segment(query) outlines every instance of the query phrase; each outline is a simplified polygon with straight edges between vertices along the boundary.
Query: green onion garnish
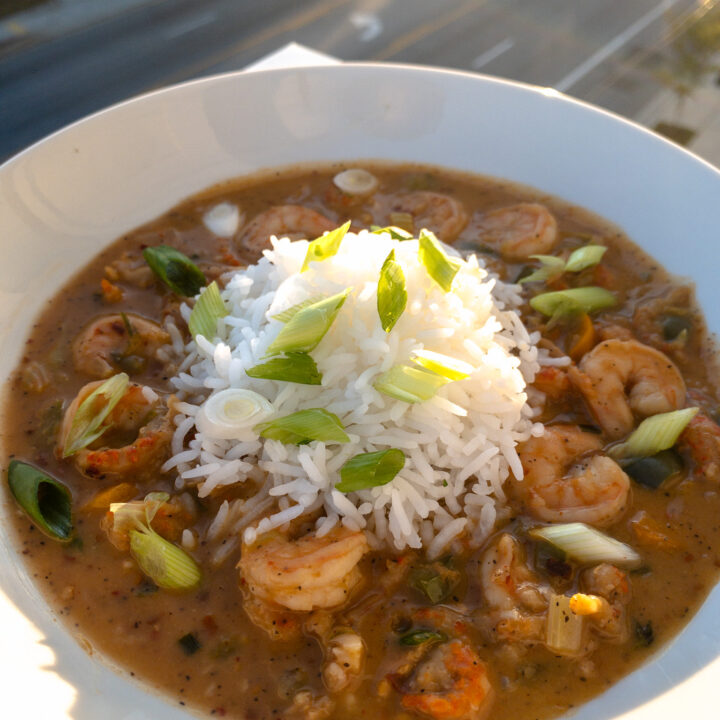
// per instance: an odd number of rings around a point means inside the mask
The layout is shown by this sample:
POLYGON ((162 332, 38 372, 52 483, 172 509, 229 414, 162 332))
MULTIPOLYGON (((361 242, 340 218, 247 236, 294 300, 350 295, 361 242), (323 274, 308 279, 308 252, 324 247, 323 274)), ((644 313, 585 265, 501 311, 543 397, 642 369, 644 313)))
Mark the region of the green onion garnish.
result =
POLYGON ((457 584, 457 578, 459 575, 455 573, 456 578, 449 572, 444 575, 441 575, 431 567, 415 567, 410 572, 408 580, 411 587, 425 595, 432 604, 437 604, 447 599, 451 594, 457 584))
POLYGON ((71 515, 72 496, 68 488, 50 476, 29 464, 13 459, 8 466, 8 482, 11 492, 20 506, 40 530, 52 538, 64 542, 70 542, 73 537, 73 527, 71 515))
POLYGON ((303 272, 308 269, 310 262, 317 261, 321 261, 333 256, 337 253, 343 239, 350 227, 352 221, 347 221, 345 224, 310 242, 307 251, 301 270, 303 272))
POLYGON ((565 262, 560 258, 555 256, 541 255, 531 255, 530 258, 539 260, 541 264, 540 268, 524 276, 517 281, 520 284, 532 282, 544 282, 559 277, 565 269, 565 262))
POLYGON ((449 380, 455 381, 464 379, 470 376, 474 369, 472 365, 463 361, 442 354, 427 350, 422 349, 414 351, 412 360, 419 365, 428 370, 449 380))
POLYGON ((404 274, 401 266, 395 259, 395 253, 394 248, 386 258, 381 268, 377 291, 377 307, 382 327, 386 332, 390 332, 405 309, 407 302, 407 294, 404 274))
POLYGON ((565 264, 565 271, 572 272, 578 272, 598 264, 607 250, 607 247, 598 245, 586 245, 573 251, 565 264))
POLYGON ((576 655, 580 649, 583 639, 584 617, 573 612, 570 606, 570 596, 552 594, 549 605, 546 632, 546 645, 554 653, 565 655, 576 655))
POLYGON ((458 258, 447 256, 440 243, 433 233, 423 228, 420 233, 418 254, 421 262, 430 276, 446 294, 450 291, 455 277, 463 262, 458 258))
POLYGON ((229 314, 222 299, 217 283, 213 280, 203 291, 197 300, 190 315, 188 326, 192 337, 202 335, 209 340, 213 339, 217 332, 217 321, 229 314))
POLYGON ((414 233, 414 220, 412 214, 405 212, 390 212, 389 219, 392 227, 396 227, 409 233, 414 233))
POLYGON ((254 378, 283 381, 309 385, 321 385, 322 375, 319 371, 315 362, 309 354, 302 352, 293 352, 284 357, 275 358, 246 370, 247 375, 254 378))
POLYGON ((352 492, 373 487, 384 485, 390 482, 405 465, 405 455, 401 450, 394 448, 356 455, 346 462, 340 470, 341 481, 334 486, 342 492, 352 492))
POLYGON ((616 295, 603 288, 590 286, 540 294, 530 300, 530 306, 534 309, 549 317, 556 318, 584 312, 589 314, 616 305, 616 295))
POLYGON ((151 528, 151 524, 158 510, 169 498, 168 493, 151 493, 142 501, 134 501, 126 503, 114 503, 109 506, 113 517, 113 530, 120 532, 127 530, 130 543, 130 550, 141 570, 161 588, 172 590, 191 590, 198 586, 202 579, 202 573, 196 562, 183 550, 161 536, 151 528))
POLYGON ((626 567, 636 567, 641 563, 641 558, 633 548, 583 523, 566 523, 533 528, 527 534, 534 539, 547 542, 556 548, 564 552, 568 557, 582 563, 594 564, 605 562, 626 567))
POLYGON ((374 384, 376 390, 396 399, 410 403, 415 403, 427 401, 435 394, 438 389, 447 383, 448 379, 427 370, 404 365, 393 367, 378 378, 374 384))
POLYGON ((349 288, 342 292, 319 301, 297 311, 281 330, 279 334, 267 349, 267 356, 292 352, 310 352, 318 345, 331 326, 352 288, 349 288))
POLYGON ((128 374, 121 373, 110 378, 97 387, 92 393, 82 401, 76 411, 64 443, 63 452, 63 458, 67 458, 96 440, 109 428, 110 424, 104 424, 109 415, 126 392, 129 382, 128 374))
POLYGON ((272 319, 285 323, 289 322, 299 310, 303 309, 324 299, 324 296, 320 295, 316 295, 308 298, 272 316, 272 319))
POLYGON ((142 531, 132 529, 129 534, 130 540, 130 549, 141 570, 153 580, 161 588, 172 590, 189 590, 198 586, 202 578, 200 569, 195 561, 183 550, 148 528, 142 531))
POLYGON ((445 633, 427 630, 415 630, 403 635, 399 640, 400 644, 406 646, 416 646, 432 642, 444 642, 447 638, 445 633))
POLYGON ((255 426, 254 430, 264 438, 276 440, 286 444, 305 444, 311 441, 342 443, 349 442, 350 438, 345 432, 342 424, 337 416, 321 408, 314 408, 299 411, 272 421, 255 426))
POLYGON ((645 419, 625 442, 610 448, 608 455, 616 459, 645 457, 654 455, 675 445, 680 435, 700 409, 696 407, 658 414, 645 419))
POLYGON ((206 283, 205 277, 202 272, 186 255, 171 247, 163 245, 143 249, 143 257, 153 272, 176 294, 189 297, 195 296, 206 283))
POLYGON ((382 227, 375 225, 371 225, 371 230, 372 234, 379 234, 388 233, 393 240, 403 241, 413 239, 412 234, 403 228, 395 226, 390 226, 382 227))

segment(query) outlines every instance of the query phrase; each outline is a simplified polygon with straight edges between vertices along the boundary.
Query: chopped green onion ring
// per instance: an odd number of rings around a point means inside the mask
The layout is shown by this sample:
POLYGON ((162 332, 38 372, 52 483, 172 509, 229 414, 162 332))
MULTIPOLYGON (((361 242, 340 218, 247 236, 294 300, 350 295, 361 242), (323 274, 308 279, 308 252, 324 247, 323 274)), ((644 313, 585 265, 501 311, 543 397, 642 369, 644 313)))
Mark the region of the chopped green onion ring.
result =
POLYGON ((304 272, 308 269, 311 262, 324 260, 335 255, 338 251, 343 239, 350 227, 352 221, 348 220, 345 224, 310 242, 307 251, 302 267, 300 272, 304 272))
POLYGON ((203 291, 196 301, 189 318, 188 327, 193 338, 200 334, 211 341, 217 334, 217 321, 229 314, 220 294, 217 283, 213 281, 203 291))
POLYGON ((617 301, 615 295, 604 288, 590 286, 545 293, 536 296, 530 300, 531 307, 545 315, 554 319, 584 312, 588 314, 614 306, 617 301))
POLYGON ((418 256, 429 275, 444 292, 449 292, 456 274, 462 265, 462 260, 447 255, 435 235, 426 229, 420 231, 418 256))
POLYGON ((426 630, 415 630, 407 633, 399 639, 400 644, 406 646, 418 646, 426 643, 443 642, 447 640, 447 636, 441 632, 426 630))
POLYGON ((528 535, 535 540, 542 540, 565 553, 569 557, 581 563, 594 564, 606 562, 616 565, 630 568, 637 567, 641 562, 641 558, 633 548, 583 523, 565 523, 533 528, 528 531, 528 535))
POLYGON ((562 259, 554 256, 540 255, 531 255, 530 258, 539 260, 542 263, 540 268, 525 276, 518 280, 518 284, 522 284, 532 282, 544 282, 559 277, 565 269, 565 264, 562 259))
POLYGON ((615 459, 647 457, 668 449, 674 446, 680 435, 699 411, 699 407, 692 407, 651 416, 643 420, 638 427, 625 442, 610 448, 609 455, 615 459))
POLYGON ((317 346, 330 328, 352 288, 348 288, 344 291, 321 300, 298 310, 280 331, 276 338, 267 349, 266 356, 292 352, 310 352, 317 346))
POLYGON ((413 234, 400 227, 394 226, 389 226, 383 227, 376 225, 371 225, 371 234, 381 234, 386 233, 390 235, 392 239, 399 241, 404 241, 413 239, 413 234))
POLYGON ((272 319, 285 323, 289 322, 297 312, 324 299, 324 295, 316 295, 308 298, 272 316, 272 319))
POLYGON ((72 506, 72 498, 69 488, 42 471, 27 463, 14 459, 9 462, 8 473, 8 483, 13 496, 24 511, 41 531, 53 539, 68 543, 73 539, 72 506))
POLYGON ((578 248, 572 252, 565 264, 565 271, 570 272, 579 272, 599 264, 608 248, 604 246, 596 245, 591 244, 578 248))
POLYGON ((292 352, 283 357, 274 358, 266 362, 252 367, 246 370, 247 375, 254 378, 273 380, 309 385, 321 385, 322 375, 319 371, 315 362, 311 356, 303 352, 292 352))
POLYGON ((185 255, 174 248, 165 245, 153 246, 143 249, 143 257, 153 272, 174 292, 179 295, 189 297, 195 296, 206 283, 205 277, 201 270, 185 255))
POLYGON ((377 308, 382 327, 386 334, 390 332, 406 308, 407 302, 406 280, 402 267, 395 259, 395 252, 393 248, 386 258, 381 268, 377 291, 377 308))
POLYGON ((337 416, 321 408, 312 408, 299 411, 272 421, 255 426, 254 430, 264 438, 276 440, 286 444, 305 444, 312 441, 319 441, 327 443, 344 443, 350 440, 337 416))
POLYGON ((374 386, 376 390, 396 399, 410 403, 424 402, 432 398, 438 389, 449 382, 448 379, 422 368, 401 365, 393 367, 384 373, 375 381, 374 386))
POLYGON ((469 363, 432 351, 422 349, 413 351, 413 361, 428 370, 449 380, 454 381, 465 379, 471 375, 474 369, 469 363))
POLYGON ((336 489, 346 493, 383 485, 392 481, 405 464, 405 455, 401 450, 394 448, 384 450, 359 454, 354 456, 344 464, 340 471, 341 481, 335 485, 336 489))
POLYGON ((120 373, 106 380, 81 402, 75 413, 63 446, 63 458, 67 458, 94 442, 109 428, 111 424, 104 424, 108 417, 127 390, 129 382, 128 374, 120 373))

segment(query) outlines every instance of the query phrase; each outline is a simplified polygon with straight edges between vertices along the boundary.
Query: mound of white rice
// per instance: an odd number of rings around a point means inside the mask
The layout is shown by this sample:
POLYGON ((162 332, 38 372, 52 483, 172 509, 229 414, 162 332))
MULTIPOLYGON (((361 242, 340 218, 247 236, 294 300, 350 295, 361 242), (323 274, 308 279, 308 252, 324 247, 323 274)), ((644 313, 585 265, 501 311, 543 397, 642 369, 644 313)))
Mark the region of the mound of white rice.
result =
MULTIPOLYGON (((251 482, 251 499, 225 502, 208 530, 209 540, 224 540, 221 556, 231 552, 241 531, 246 542, 297 517, 320 511, 316 532, 322 536, 339 523, 353 529, 364 529, 374 547, 424 548, 434 558, 457 537, 466 533, 473 544, 481 543, 493 529, 498 506, 504 503, 503 483, 510 473, 523 477, 515 445, 542 431, 527 400, 526 388, 540 367, 535 333, 529 334, 515 309, 521 302, 518 286, 501 283, 471 255, 457 272, 451 292, 445 293, 433 282, 418 258, 418 241, 394 241, 389 234, 375 235, 364 231, 345 235, 338 254, 300 273, 309 242, 273 238, 272 247, 257 264, 227 275, 222 296, 230 314, 218 323, 218 332, 212 343, 201 336, 183 346, 176 330, 175 345, 185 356, 174 383, 180 398, 171 458, 163 469, 177 471, 177 488, 195 485, 200 498, 223 486, 251 482), (323 408, 338 415, 351 441, 345 444, 288 445, 258 437, 250 441, 215 440, 196 430, 194 416, 210 394, 230 387, 251 389, 271 401, 277 418, 305 408, 323 408), (311 354, 323 376, 321 387, 249 378, 244 370, 264 361, 266 349, 284 325, 271 317, 309 297, 330 295, 353 288, 326 336, 311 354), (470 378, 446 384, 426 403, 410 404, 388 397, 372 387, 379 375, 395 365, 410 363, 412 351, 424 348, 468 362, 475 368, 470 378), (394 447, 406 454, 405 468, 387 485, 346 494, 335 489, 341 466, 354 455, 394 447), (382 329, 377 310, 377 284, 382 263, 392 249, 405 274, 408 297, 406 310, 389 334, 382 329)), ((191 309, 184 306, 186 321, 191 309)))

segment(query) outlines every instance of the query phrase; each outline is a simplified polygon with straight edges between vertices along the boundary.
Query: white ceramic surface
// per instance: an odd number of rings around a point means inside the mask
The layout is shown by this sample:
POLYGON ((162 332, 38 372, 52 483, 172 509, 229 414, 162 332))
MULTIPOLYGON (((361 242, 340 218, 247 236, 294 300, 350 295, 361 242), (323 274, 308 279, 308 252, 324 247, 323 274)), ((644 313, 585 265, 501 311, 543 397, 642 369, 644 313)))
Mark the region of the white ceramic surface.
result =
MULTIPOLYGON (((695 157, 635 125, 551 91, 466 74, 396 66, 346 65, 225 75, 156 92, 92 116, 39 143, 0 168, 0 299, 1 377, 5 377, 18 360, 21 344, 34 315, 80 264, 121 233, 155 217, 181 199, 217 181, 275 165, 359 158, 424 162, 492 175, 535 186, 595 211, 623 227, 631 237, 679 274, 693 277, 712 329, 720 328, 717 256, 720 172, 695 157)), ((123 678, 87 654, 51 615, 10 544, 0 515, 0 703, 4 717, 91 720, 174 720, 188 713, 123 678)), ((716 590, 684 633, 663 654, 575 714, 581 720, 666 720, 690 712, 695 720, 709 720, 720 715, 715 699, 720 681, 720 592, 716 590)))

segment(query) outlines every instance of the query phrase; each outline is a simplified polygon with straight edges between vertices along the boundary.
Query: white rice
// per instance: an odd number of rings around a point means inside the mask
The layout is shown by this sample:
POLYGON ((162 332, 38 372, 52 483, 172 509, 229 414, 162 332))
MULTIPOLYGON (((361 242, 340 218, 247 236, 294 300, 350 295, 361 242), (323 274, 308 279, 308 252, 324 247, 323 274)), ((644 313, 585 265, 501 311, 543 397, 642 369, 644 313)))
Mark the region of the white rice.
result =
MULTIPOLYGON (((223 543, 218 556, 225 557, 235 546, 227 537, 242 530, 245 542, 252 542, 258 535, 319 510, 315 531, 322 536, 338 525, 365 530, 373 547, 424 548, 434 558, 462 534, 478 545, 493 531, 498 505, 506 502, 502 487, 511 472, 520 480, 523 471, 514 446, 543 431, 527 401, 526 385, 533 380, 541 364, 562 364, 537 350, 538 333, 528 333, 515 309, 521 304, 520 287, 499 282, 473 255, 463 262, 449 294, 435 285, 418 259, 418 241, 395 242, 388 234, 374 235, 365 231, 345 235, 338 254, 300 273, 309 243, 275 238, 259 263, 225 276, 222 296, 229 311, 212 342, 201 336, 183 346, 178 333, 170 330, 174 351, 182 353, 173 382, 178 395, 172 453, 162 470, 177 472, 176 488, 194 484, 200 497, 235 483, 249 483, 256 492, 250 499, 223 503, 207 534, 207 540, 223 543), (345 444, 315 442, 297 447, 259 438, 244 442, 206 437, 194 425, 199 408, 211 394, 230 387, 250 389, 264 396, 275 407, 275 418, 306 408, 324 408, 338 415, 351 441, 345 444), (266 350, 283 325, 272 316, 312 296, 327 296, 353 287, 330 330, 312 354, 324 378, 320 387, 249 378, 244 370, 263 361, 266 350), (372 387, 380 374, 395 365, 410 363, 412 351, 424 348, 463 360, 475 368, 470 378, 445 385, 427 403, 411 404, 392 399, 372 387), (406 453, 405 466, 390 484, 347 494, 335 490, 341 466, 355 454, 396 447, 406 453), (407 307, 390 334, 382 329, 377 312, 377 282, 383 261, 392 249, 406 276, 407 307)), ((185 305, 180 311, 187 322, 191 309, 185 305)))

